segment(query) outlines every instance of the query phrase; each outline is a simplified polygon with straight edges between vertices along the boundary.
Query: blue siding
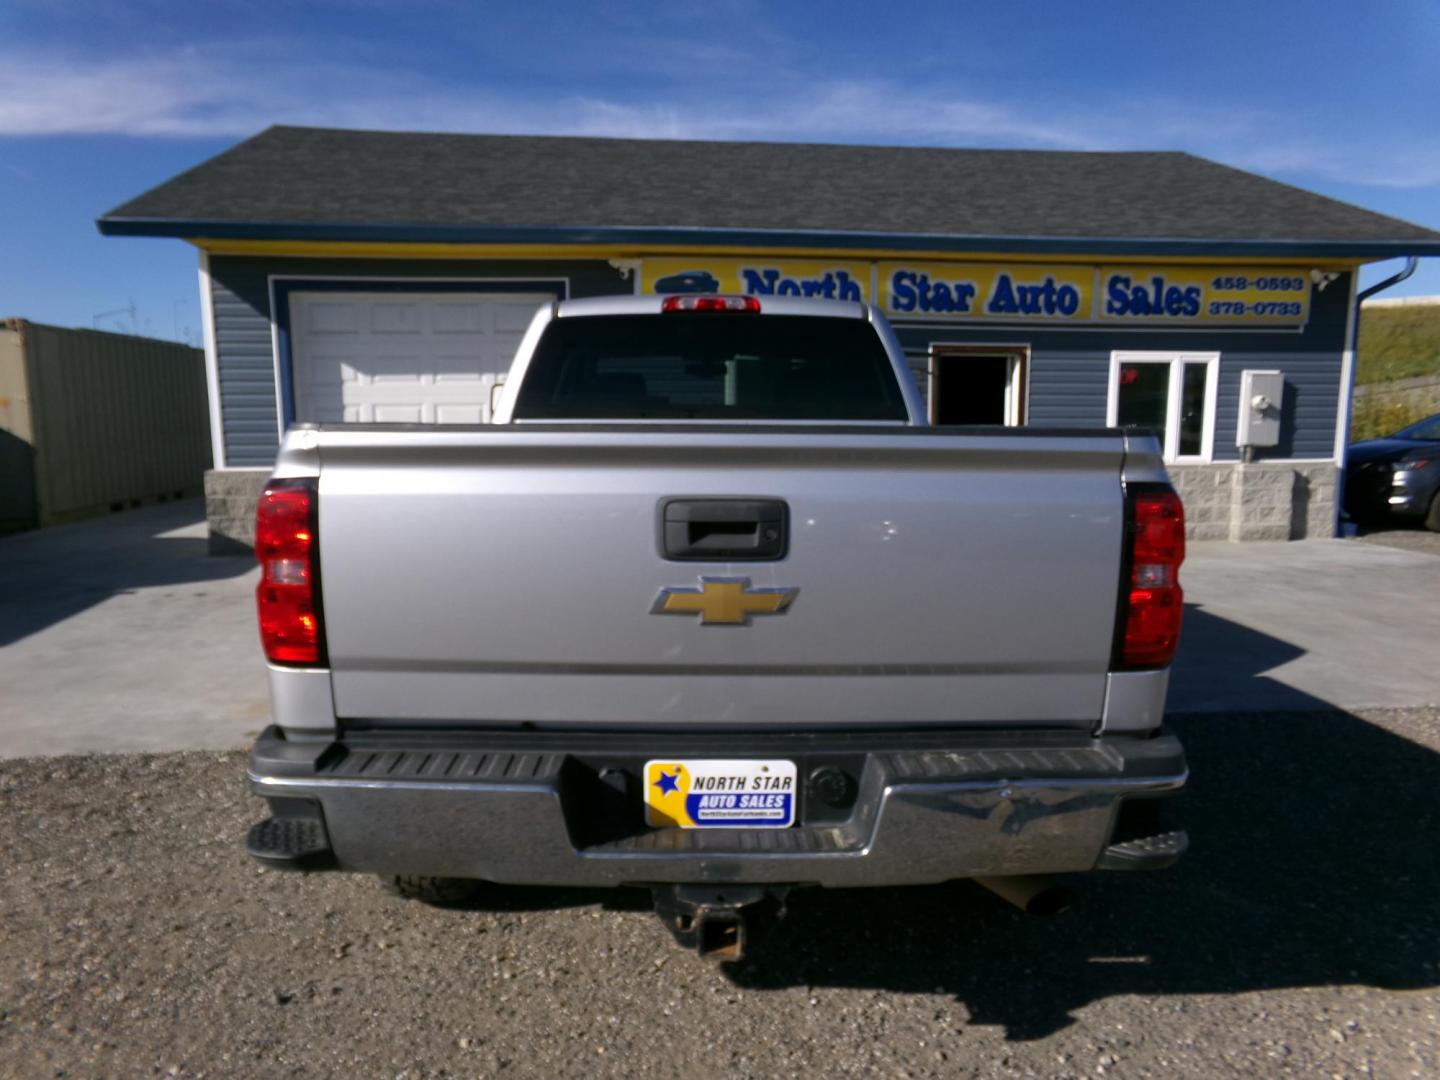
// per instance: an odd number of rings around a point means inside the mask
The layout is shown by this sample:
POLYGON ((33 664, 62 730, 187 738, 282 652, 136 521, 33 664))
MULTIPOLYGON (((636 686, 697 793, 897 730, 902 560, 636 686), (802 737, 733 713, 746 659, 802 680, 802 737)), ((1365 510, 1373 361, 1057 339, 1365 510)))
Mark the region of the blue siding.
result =
MULTIPOLYGON (((1313 297, 1310 324, 1301 332, 1260 332, 1217 329, 1171 330, 1050 328, 1033 325, 968 325, 938 322, 897 324, 897 330, 923 386, 924 362, 932 342, 1030 345, 1028 420, 1035 425, 1102 426, 1105 420, 1110 356, 1112 349, 1219 351, 1215 459, 1232 460, 1238 456, 1234 443, 1240 374, 1246 368, 1279 369, 1286 374, 1280 445, 1260 455, 1269 458, 1329 458, 1332 454, 1347 311, 1348 275, 1343 275, 1313 297)), ((631 293, 634 283, 604 261, 351 260, 216 256, 210 260, 227 464, 238 467, 271 465, 278 444, 268 288, 268 275, 350 276, 364 278, 566 278, 571 297, 631 293)))
POLYGON ((265 278, 262 272, 257 283, 242 275, 219 273, 223 260, 211 259, 211 276, 222 422, 227 466, 262 466, 272 464, 278 443, 272 352, 265 278))
POLYGON ((1017 325, 1012 326, 897 323, 897 334, 919 372, 932 343, 973 344, 1029 344, 1031 351, 1028 416, 1032 425, 1104 426, 1111 352, 1116 349, 1219 352, 1214 459, 1235 460, 1238 456, 1235 440, 1241 372, 1247 368, 1284 371, 1286 384, 1279 446, 1257 454, 1264 459, 1332 457, 1348 302, 1348 274, 1313 296, 1310 322, 1302 332, 1255 332, 1219 329, 1171 330, 1086 330, 1017 325))
MULTIPOLYGON (((603 260, 537 261, 414 260, 384 259, 285 259, 269 257, 213 256, 210 262, 219 379, 227 465, 234 467, 265 467, 273 464, 279 440, 268 278, 272 275, 353 277, 371 279, 444 278, 492 278, 501 279, 566 278, 570 297, 633 292, 633 283, 603 260)), ((357 282, 357 288, 374 287, 375 281, 357 282)))
MULTIPOLYGON (((1037 343, 1032 346, 1028 416, 1030 423, 1038 425, 1079 426, 1103 425, 1105 420, 1110 357, 1109 335, 1090 334, 1082 343, 1069 344, 1057 341, 1054 346, 1037 343)), ((1120 335, 1114 341, 1129 341, 1129 335, 1120 335)))

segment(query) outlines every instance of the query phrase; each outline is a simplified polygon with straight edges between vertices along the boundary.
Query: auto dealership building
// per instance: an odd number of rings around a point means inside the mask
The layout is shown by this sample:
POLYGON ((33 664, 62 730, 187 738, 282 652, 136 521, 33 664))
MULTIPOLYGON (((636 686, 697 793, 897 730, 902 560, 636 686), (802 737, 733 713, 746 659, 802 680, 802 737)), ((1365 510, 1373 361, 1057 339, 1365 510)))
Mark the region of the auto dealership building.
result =
POLYGON ((1196 538, 1279 539, 1333 535, 1350 400, 1358 266, 1383 259, 1440 254, 1440 233, 1181 153, 1089 153, 388 133, 274 127, 104 215, 102 233, 185 238, 198 248, 215 468, 207 478, 208 512, 215 544, 251 540, 251 509, 286 425, 300 421, 487 423, 492 395, 536 306, 561 297, 696 290, 854 299, 877 304, 894 323, 935 423, 1065 426, 1140 424, 1158 432, 1196 538))

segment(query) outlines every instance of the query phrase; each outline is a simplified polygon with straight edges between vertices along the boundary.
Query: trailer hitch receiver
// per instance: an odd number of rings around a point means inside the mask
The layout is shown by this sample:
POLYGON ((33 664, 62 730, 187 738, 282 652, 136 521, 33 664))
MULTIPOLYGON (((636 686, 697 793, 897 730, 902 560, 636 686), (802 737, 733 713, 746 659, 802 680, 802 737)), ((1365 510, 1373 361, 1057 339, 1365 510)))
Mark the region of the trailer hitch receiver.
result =
POLYGON ((678 884, 658 886, 653 889, 655 911, 682 947, 696 950, 702 957, 722 962, 735 962, 744 958, 749 943, 762 923, 784 915, 784 889, 754 885, 700 885, 678 884))

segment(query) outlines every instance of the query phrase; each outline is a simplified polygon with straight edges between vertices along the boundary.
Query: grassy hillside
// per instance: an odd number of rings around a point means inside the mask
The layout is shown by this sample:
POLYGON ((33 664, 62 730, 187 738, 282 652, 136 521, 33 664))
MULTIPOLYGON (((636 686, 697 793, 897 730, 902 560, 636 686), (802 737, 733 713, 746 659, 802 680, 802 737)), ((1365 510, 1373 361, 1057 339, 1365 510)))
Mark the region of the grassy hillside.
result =
MULTIPOLYGON (((1362 308, 1358 347, 1356 385, 1378 387, 1396 380, 1440 374, 1440 304, 1411 306, 1362 308)), ((1378 392, 1356 397, 1350 432, 1352 441, 1388 434, 1436 412, 1436 397, 1432 390, 1408 390, 1391 393, 1378 392)))
POLYGON ((1384 382, 1430 374, 1440 374, 1440 304, 1411 306, 1362 308, 1359 333, 1356 380, 1360 384, 1384 382))

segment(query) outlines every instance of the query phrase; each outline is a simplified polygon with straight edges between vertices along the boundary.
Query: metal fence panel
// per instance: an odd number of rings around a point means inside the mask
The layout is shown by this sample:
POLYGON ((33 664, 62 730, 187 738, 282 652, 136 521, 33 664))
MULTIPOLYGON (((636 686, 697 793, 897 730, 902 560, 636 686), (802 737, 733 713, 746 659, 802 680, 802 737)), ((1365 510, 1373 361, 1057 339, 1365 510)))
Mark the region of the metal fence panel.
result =
MULTIPOLYGON (((1 414, 0 461, 19 460, 23 453, 8 454, 3 444, 27 443, 32 457, 33 507, 31 524, 53 524, 159 499, 198 494, 211 459, 204 359, 201 350, 169 342, 96 331, 60 328, 10 319, 1 333, 10 345, 0 348, 0 378, 17 387, 28 400, 28 434, 1 414)), ((9 492, 0 496, 0 521, 25 527, 11 509, 9 492)))

